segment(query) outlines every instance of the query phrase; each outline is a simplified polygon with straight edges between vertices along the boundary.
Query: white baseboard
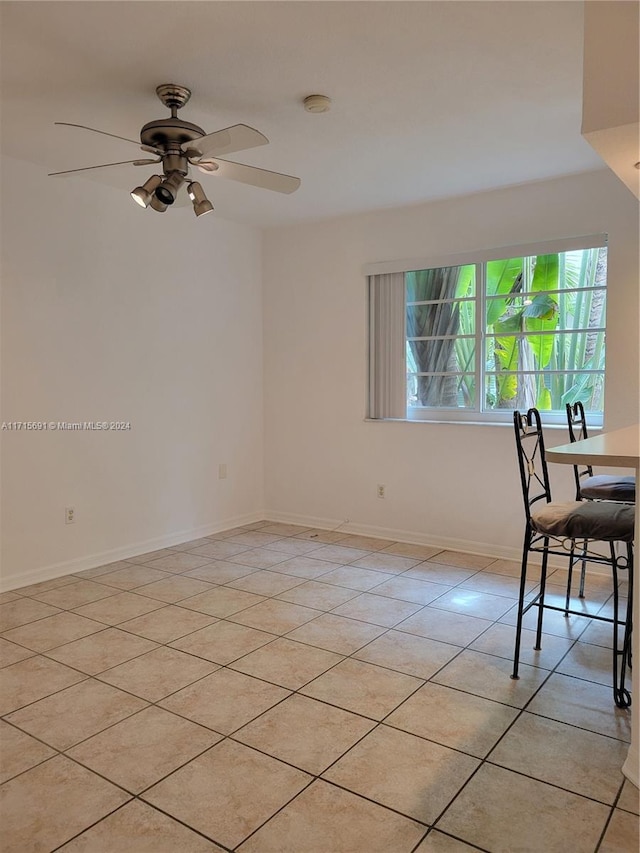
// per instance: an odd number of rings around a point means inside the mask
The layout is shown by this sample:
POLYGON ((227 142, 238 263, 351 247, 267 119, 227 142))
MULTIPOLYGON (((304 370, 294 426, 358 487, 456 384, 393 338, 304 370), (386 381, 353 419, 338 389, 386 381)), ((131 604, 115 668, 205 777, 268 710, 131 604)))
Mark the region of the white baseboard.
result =
POLYGON ((193 528, 174 532, 163 536, 128 544, 117 548, 49 565, 18 574, 4 573, 0 579, 0 592, 8 591, 40 582, 50 580, 67 575, 143 554, 223 531, 228 529, 262 520, 265 513, 261 511, 230 518, 193 528))
MULTIPOLYGON (((307 527, 368 536, 406 543, 428 545, 442 549, 517 561, 521 561, 521 549, 464 539, 437 536, 433 534, 394 528, 386 528, 354 522, 348 519, 335 519, 272 511, 268 512, 256 512, 181 531, 63 562, 52 564, 20 574, 5 574, 0 579, 0 591, 8 591, 32 584, 53 579, 175 545, 232 528, 262 520, 295 524, 307 527)), ((558 558, 550 558, 549 566, 565 568, 567 564, 558 558)), ((606 570, 593 567, 590 571, 595 574, 605 574, 606 570)))
POLYGON ((391 540, 406 543, 428 545, 438 548, 519 561, 522 556, 521 549, 455 538, 437 536, 433 534, 394 528, 386 528, 354 522, 348 519, 341 520, 298 515, 293 513, 270 512, 266 514, 269 520, 349 533, 391 540))
MULTIPOLYGON (((405 543, 427 545, 442 549, 503 559, 513 560, 519 563, 522 558, 522 547, 499 546, 494 544, 456 538, 443 537, 428 533, 391 528, 386 528, 354 522, 348 519, 332 519, 300 515, 293 513, 276 512, 267 512, 265 517, 270 521, 287 523, 328 530, 336 530, 345 533, 362 535, 405 543)), ((550 556, 548 566, 556 568, 566 568, 567 563, 561 558, 550 556)), ((588 571, 594 574, 607 574, 607 570, 594 564, 588 571)), ((529 560, 535 564, 541 562, 535 553, 529 560)))

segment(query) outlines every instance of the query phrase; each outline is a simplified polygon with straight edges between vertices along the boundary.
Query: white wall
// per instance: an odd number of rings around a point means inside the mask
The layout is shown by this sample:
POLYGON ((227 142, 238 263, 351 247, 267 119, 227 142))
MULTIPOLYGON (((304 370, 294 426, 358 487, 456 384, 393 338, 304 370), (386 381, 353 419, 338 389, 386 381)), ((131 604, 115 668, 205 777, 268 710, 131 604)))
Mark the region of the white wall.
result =
MULTIPOLYGON (((637 123, 639 114, 640 82, 638 78, 639 55, 638 32, 640 20, 639 3, 626 0, 589 0, 584 6, 583 106, 582 133, 637 123)), ((637 155, 637 148, 629 153, 637 155)))
MULTIPOLYGON (((514 452, 512 428, 505 427, 364 421, 366 390, 366 316, 364 264, 394 259, 424 257, 604 232, 610 235, 606 399, 606 429, 615 429, 638 421, 638 206, 632 195, 611 173, 603 171, 413 207, 267 231, 264 236, 265 335, 265 437, 266 507, 271 518, 338 524, 350 518, 349 529, 515 557, 521 545, 523 517, 514 452), (376 498, 377 483, 386 485, 386 499, 376 498)), ((558 498, 571 499, 570 469, 555 465, 551 475, 558 488, 558 498)), ((550 432, 548 444, 561 444, 568 440, 564 432, 550 432)))
POLYGON ((2 432, 3 543, 2 583, 5 588, 119 558, 261 516, 263 503, 261 237, 259 231, 222 220, 215 214, 196 220, 190 209, 169 210, 163 215, 141 210, 120 190, 79 179, 51 179, 32 165, 3 159, 2 282, 3 286, 2 421, 131 421, 130 432, 2 432), (76 524, 64 524, 65 506, 75 507, 76 524), (218 464, 228 465, 228 480, 218 480, 218 464))
POLYGON ((640 3, 627 0, 590 0, 584 4, 583 103, 582 120, 582 134, 603 160, 638 199, 640 199, 640 173, 634 166, 638 159, 640 134, 640 44, 638 38, 640 23, 640 3))

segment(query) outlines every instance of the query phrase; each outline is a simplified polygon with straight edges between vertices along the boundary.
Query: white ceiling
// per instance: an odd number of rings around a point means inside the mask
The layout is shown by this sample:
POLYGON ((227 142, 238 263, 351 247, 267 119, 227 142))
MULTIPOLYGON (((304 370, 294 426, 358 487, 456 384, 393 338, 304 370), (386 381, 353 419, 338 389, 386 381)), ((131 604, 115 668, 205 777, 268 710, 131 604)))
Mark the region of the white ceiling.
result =
MULTIPOLYGON (((289 197, 209 176, 201 179, 220 217, 255 225, 269 226, 408 204, 604 167, 602 162, 581 136, 583 4, 579 2, 448 0, 441 2, 308 2, 259 0, 147 2, 2 2, 2 152, 53 171, 137 157, 137 150, 128 143, 52 124, 55 120, 83 124, 135 139, 143 123, 168 115, 154 94, 156 85, 170 81, 191 87, 194 95, 179 115, 210 132, 242 121, 268 135, 271 145, 229 156, 235 160, 302 177, 302 187, 289 197), (301 100, 310 93, 328 94, 334 102, 330 113, 315 116, 304 111, 301 100)), ((105 183, 128 191, 153 172, 152 167, 125 166, 64 180, 85 181, 98 192, 105 183)), ((167 212, 172 215, 193 215, 185 209, 167 212)))

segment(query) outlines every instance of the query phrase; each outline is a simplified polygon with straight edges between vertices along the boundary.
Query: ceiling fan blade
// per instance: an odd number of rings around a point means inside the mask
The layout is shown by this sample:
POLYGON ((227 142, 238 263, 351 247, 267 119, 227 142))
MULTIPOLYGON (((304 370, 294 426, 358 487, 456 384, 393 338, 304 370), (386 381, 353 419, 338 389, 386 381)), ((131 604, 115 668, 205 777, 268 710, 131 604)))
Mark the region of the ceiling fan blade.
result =
POLYGON ((210 157, 227 154, 267 144, 269 140, 260 132, 244 124, 237 124, 202 137, 182 144, 182 150, 192 152, 198 152, 197 156, 210 157))
POLYGON ((121 161, 112 163, 102 164, 89 167, 85 167, 48 173, 48 176, 58 176, 81 172, 92 170, 105 168, 113 166, 130 164, 137 165, 149 165, 161 162, 161 159, 143 159, 139 160, 121 161))
POLYGON ((127 138, 114 134, 89 127, 77 124, 65 122, 54 122, 55 125, 73 127, 83 129, 103 135, 129 142, 146 151, 159 154, 162 153, 158 150, 149 146, 143 145, 138 141, 127 138))
POLYGON ((257 187, 267 189, 286 194, 291 193, 298 189, 301 183, 299 178, 247 165, 216 158, 207 162, 196 164, 201 172, 211 174, 245 183, 257 187))

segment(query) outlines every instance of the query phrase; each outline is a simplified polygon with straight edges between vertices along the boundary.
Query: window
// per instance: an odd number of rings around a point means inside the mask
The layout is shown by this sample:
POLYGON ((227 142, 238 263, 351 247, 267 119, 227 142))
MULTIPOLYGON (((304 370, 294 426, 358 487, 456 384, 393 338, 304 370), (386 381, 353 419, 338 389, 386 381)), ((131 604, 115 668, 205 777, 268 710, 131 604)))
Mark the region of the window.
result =
POLYGON ((565 404, 581 400, 593 423, 601 422, 604 402, 606 286, 607 260, 606 237, 596 237, 487 253, 482 258, 458 257, 443 263, 424 265, 371 275, 369 279, 370 353, 370 417, 440 420, 509 421, 513 410, 535 406, 547 414, 546 421, 565 422, 565 404))

